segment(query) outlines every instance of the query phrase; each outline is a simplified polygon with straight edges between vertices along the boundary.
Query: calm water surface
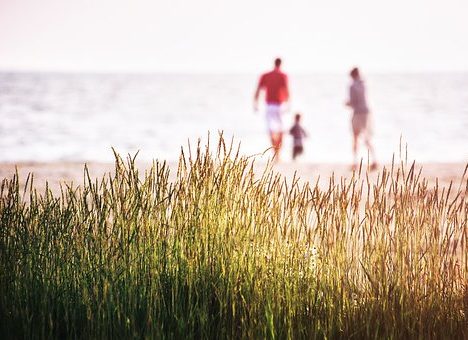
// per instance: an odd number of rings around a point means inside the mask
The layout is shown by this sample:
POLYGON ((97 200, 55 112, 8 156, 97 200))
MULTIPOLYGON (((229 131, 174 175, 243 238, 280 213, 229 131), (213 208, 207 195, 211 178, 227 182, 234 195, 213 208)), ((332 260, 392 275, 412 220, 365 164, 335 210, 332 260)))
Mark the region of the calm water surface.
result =
MULTIPOLYGON (((241 143, 241 151, 246 154, 262 153, 269 145, 262 111, 256 114, 252 111, 252 98, 258 75, 124 75, 21 73, 0 73, 0 161, 111 161, 113 157, 111 146, 121 153, 134 153, 140 149, 139 160, 159 159, 176 160, 182 146, 201 137, 206 138, 207 131, 216 136, 219 130, 241 143)), ((468 162, 468 73, 428 74, 370 75, 366 78, 369 101, 374 117, 374 140, 380 162, 390 161, 393 153, 398 153, 401 138, 408 147, 408 157, 419 161, 468 162)), ((351 144, 350 113, 343 104, 346 100, 348 81, 346 75, 293 75, 289 76, 292 95, 292 111, 302 111, 304 116, 303 124, 310 136, 305 145, 305 152, 302 162, 349 162, 351 144)), ((289 161, 291 142, 289 136, 285 141, 283 158, 289 161)), ((293 116, 290 112, 284 116, 285 129, 291 125, 293 116)))

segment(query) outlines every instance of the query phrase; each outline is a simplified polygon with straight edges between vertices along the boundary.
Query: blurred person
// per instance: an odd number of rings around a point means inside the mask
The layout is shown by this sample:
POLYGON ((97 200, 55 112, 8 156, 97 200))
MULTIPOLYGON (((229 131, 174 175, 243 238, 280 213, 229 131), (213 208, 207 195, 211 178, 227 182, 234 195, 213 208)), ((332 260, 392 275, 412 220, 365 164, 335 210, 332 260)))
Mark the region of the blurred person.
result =
POLYGON ((369 169, 374 170, 377 168, 377 164, 373 145, 371 141, 372 133, 371 115, 367 103, 365 86, 360 74, 359 69, 356 67, 351 70, 350 75, 352 82, 349 89, 349 100, 345 103, 353 110, 352 121, 353 143, 352 147, 353 153, 353 162, 352 169, 356 169, 358 164, 358 144, 360 135, 364 137, 364 142, 368 149, 372 162, 369 169))
POLYGON ((271 142, 274 152, 274 160, 279 162, 279 156, 282 145, 283 135, 282 112, 282 105, 289 100, 288 76, 280 70, 282 62, 281 58, 276 58, 274 62, 274 69, 271 71, 261 75, 254 97, 254 110, 258 112, 258 101, 260 93, 263 89, 265 91, 266 109, 266 120, 271 142))
POLYGON ((301 121, 301 115, 300 113, 296 113, 295 118, 295 122, 294 124, 289 131, 293 138, 293 142, 292 159, 294 160, 300 155, 303 153, 303 138, 307 137, 307 133, 306 132, 303 128, 300 123, 301 121))

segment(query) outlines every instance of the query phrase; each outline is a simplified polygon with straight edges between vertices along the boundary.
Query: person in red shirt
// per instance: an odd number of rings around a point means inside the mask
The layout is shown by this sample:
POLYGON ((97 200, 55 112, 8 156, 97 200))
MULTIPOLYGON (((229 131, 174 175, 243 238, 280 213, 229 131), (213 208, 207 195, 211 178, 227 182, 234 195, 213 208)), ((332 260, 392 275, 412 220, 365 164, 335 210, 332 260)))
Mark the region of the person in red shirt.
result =
POLYGON ((258 109, 258 101, 260 93, 263 89, 265 92, 266 108, 266 118, 272 146, 274 151, 274 158, 277 162, 279 159, 279 155, 282 144, 283 135, 282 116, 282 104, 289 100, 289 92, 287 75, 280 70, 281 64, 282 62, 280 58, 276 58, 274 62, 274 69, 271 71, 266 73, 261 76, 254 96, 254 108, 256 112, 258 109))

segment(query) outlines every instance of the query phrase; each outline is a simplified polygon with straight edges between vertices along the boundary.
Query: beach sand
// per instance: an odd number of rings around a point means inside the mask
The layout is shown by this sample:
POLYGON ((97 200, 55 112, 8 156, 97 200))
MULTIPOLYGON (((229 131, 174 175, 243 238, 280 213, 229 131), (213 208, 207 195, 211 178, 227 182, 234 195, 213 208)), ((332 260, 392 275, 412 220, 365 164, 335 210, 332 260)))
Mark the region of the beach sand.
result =
MULTIPOLYGON (((75 162, 58 162, 48 163, 21 162, 17 163, 0 163, 0 179, 12 178, 17 170, 20 180, 20 185, 24 185, 29 173, 33 174, 35 187, 39 193, 45 192, 46 182, 54 193, 59 193, 61 184, 83 185, 84 179, 84 169, 85 163, 75 162)), ((328 187, 331 176, 335 177, 335 182, 353 177, 349 165, 341 164, 322 164, 292 163, 276 163, 272 169, 283 175, 290 181, 296 173, 302 183, 308 181, 313 185, 318 182, 320 187, 324 189, 328 187)), ((452 181, 457 189, 461 182, 467 164, 461 163, 428 163, 420 164, 416 163, 415 167, 417 172, 422 167, 421 178, 425 178, 428 182, 429 187, 433 187, 437 182, 440 187, 447 187, 452 181)), ((104 163, 92 162, 87 164, 91 179, 101 178, 105 173, 114 173, 114 163, 104 163)), ((389 170, 392 165, 381 165, 378 170, 369 173, 369 178, 372 183, 376 181, 384 166, 389 170)), ((141 173, 151 167, 151 163, 136 163, 141 173)), ((177 168, 177 163, 168 163, 171 171, 171 177, 174 178, 177 168)), ((265 163, 259 163, 255 168, 256 173, 260 174, 265 169, 265 163)), ((466 175, 463 183, 466 184, 466 175)))

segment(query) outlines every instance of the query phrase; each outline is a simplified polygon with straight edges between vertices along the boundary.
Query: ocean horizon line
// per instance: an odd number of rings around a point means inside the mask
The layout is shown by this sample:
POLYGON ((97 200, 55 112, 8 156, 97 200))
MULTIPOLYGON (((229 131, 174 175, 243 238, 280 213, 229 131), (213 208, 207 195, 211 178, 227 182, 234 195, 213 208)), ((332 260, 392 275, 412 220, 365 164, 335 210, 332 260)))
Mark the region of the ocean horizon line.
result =
MULTIPOLYGON (((261 73, 267 71, 267 67, 255 71, 251 70, 239 71, 228 70, 224 71, 196 70, 100 70, 86 69, 82 70, 64 69, 16 69, 0 68, 0 74, 4 75, 11 74, 27 74, 50 75, 100 75, 109 76, 118 75, 141 76, 164 75, 173 76, 257 76, 261 73)), ((367 70, 366 74, 370 76, 383 76, 420 75, 452 75, 468 74, 468 69, 449 69, 445 70, 441 69, 427 70, 405 70, 367 70)), ((291 70, 285 67, 285 71, 291 76, 341 76, 348 73, 348 70, 311 70, 305 71, 291 70)))

